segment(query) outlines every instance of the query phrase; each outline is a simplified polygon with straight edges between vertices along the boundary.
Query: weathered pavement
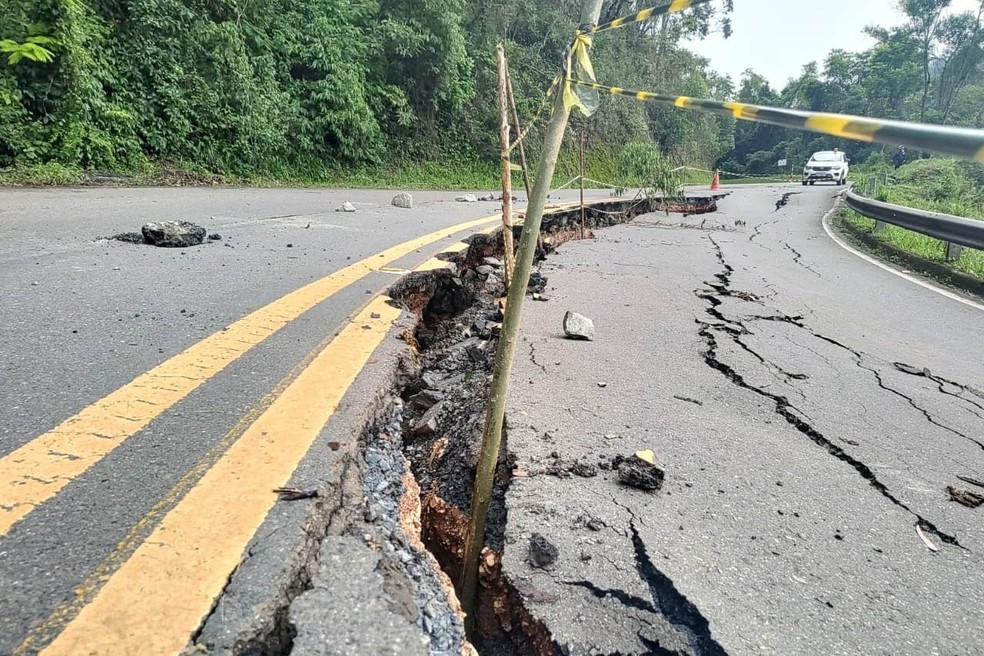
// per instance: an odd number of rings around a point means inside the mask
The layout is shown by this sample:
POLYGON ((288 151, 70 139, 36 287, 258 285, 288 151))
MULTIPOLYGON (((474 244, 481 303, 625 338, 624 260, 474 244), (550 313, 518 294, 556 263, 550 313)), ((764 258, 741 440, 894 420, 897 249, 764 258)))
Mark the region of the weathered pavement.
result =
POLYGON ((508 449, 517 456, 517 473, 509 490, 504 572, 555 640, 571 654, 977 654, 984 643, 983 513, 949 500, 948 486, 984 493, 956 476, 984 480, 984 376, 980 344, 981 311, 907 282, 848 253, 825 235, 819 218, 832 206, 836 188, 773 187, 737 189, 716 214, 684 219, 652 215, 598 233, 595 240, 568 244, 544 264, 550 302, 527 304, 508 411, 508 449), (563 478, 538 473, 560 460, 600 464, 650 448, 667 474, 662 492, 652 494, 620 486, 613 472, 563 478), (598 341, 566 341, 560 325, 567 309, 593 318, 598 341), (529 565, 531 534, 540 533, 559 549, 559 560, 547 570, 529 565), (802 191, 777 212, 776 201, 788 191, 802 191))

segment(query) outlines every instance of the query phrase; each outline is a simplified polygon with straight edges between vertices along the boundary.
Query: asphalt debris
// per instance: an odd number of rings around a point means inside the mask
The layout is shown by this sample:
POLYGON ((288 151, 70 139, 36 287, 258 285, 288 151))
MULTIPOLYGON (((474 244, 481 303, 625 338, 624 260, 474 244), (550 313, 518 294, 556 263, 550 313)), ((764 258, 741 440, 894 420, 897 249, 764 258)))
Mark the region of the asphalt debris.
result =
POLYGON ((788 192, 784 193, 780 199, 776 201, 776 212, 777 212, 788 204, 790 197, 794 195, 798 195, 802 192, 788 192))
POLYGON ((159 222, 151 222, 144 225, 141 230, 145 242, 159 247, 172 248, 182 248, 192 246, 201 245, 205 239, 207 231, 204 227, 187 221, 163 221, 159 222))
POLYGON ((536 568, 546 569, 555 563, 559 557, 559 549, 539 533, 535 533, 530 537, 529 552, 529 561, 530 565, 536 568))
POLYGON ((655 465, 644 460, 636 455, 628 457, 616 456, 612 463, 612 469, 617 471, 619 482, 623 485, 644 491, 653 492, 660 490, 665 478, 664 470, 655 465))
POLYGON ((105 239, 135 244, 145 244, 145 239, 143 234, 135 232, 123 232, 107 238, 105 239))

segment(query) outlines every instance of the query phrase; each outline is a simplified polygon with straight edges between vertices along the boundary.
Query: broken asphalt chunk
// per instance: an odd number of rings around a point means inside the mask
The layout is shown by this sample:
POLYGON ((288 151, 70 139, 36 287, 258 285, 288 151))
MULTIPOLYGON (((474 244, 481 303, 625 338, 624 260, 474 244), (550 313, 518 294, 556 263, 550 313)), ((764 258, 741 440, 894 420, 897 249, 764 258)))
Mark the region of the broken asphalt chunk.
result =
POLYGON ((180 248, 198 245, 202 244, 206 236, 206 228, 187 221, 162 221, 146 223, 142 228, 142 234, 146 242, 156 246, 170 248, 180 248))
POLYGON ((566 335, 571 339, 586 340, 593 340, 595 336, 595 328, 592 320, 575 312, 567 311, 563 320, 563 328, 566 335))
POLYGON ((542 568, 547 568, 556 562, 559 556, 559 550, 543 536, 539 533, 535 533, 531 536, 529 550, 529 562, 533 567, 542 568))
POLYGON ((612 463, 618 474, 619 482, 624 485, 645 491, 654 492, 661 489, 665 476, 664 470, 636 455, 626 458, 618 455, 612 463))
POLYGON ((437 403, 428 410, 424 414, 414 425, 413 432, 415 436, 426 436, 431 435, 437 431, 437 418, 443 408, 443 401, 437 403))

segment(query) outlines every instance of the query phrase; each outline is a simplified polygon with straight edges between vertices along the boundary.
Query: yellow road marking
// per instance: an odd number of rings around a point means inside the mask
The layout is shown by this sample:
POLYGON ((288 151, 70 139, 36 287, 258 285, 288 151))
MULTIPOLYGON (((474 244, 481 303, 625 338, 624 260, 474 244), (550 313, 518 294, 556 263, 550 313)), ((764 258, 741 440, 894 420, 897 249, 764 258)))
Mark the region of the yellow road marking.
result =
POLYGON ((12 656, 24 656, 49 643, 78 613, 81 608, 92 600, 104 584, 147 537, 156 525, 205 474, 258 417, 262 415, 283 392, 312 362, 336 336, 330 334, 316 346, 297 364, 206 453, 128 532, 112 551, 74 591, 74 598, 62 603, 40 624, 34 627, 14 651, 12 656))
POLYGON ((342 289, 386 265, 422 247, 457 233, 499 219, 497 214, 446 228, 398 245, 348 266, 303 287, 255 311, 136 378, 126 385, 85 408, 77 414, 0 459, 0 536, 5 535, 15 523, 30 513, 36 506, 49 499, 130 437, 144 428, 164 412, 248 351, 303 314, 342 289))
POLYGON ((54 641, 40 653, 46 656, 140 655, 175 654, 181 651, 211 608, 233 570, 241 560, 243 550, 278 499, 271 489, 284 485, 336 409, 342 397, 402 311, 387 303, 387 297, 378 297, 363 309, 244 433, 160 523, 153 532, 54 641))

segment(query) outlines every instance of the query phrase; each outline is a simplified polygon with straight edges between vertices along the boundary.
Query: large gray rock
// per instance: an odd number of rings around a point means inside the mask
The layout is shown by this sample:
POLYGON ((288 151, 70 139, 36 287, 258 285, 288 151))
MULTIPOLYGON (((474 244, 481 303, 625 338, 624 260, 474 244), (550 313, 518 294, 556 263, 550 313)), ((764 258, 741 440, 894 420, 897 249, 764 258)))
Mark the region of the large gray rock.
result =
POLYGON ((356 208, 351 202, 345 201, 341 206, 336 209, 336 212, 344 212, 349 213, 356 212, 356 208))
POLYGON ((584 316, 574 312, 568 311, 565 315, 563 321, 563 328, 565 333, 570 339, 593 340, 595 335, 595 328, 592 320, 584 316))
POLYGON ((413 199, 411 194, 407 193, 402 193, 395 196, 392 200, 392 205, 400 208, 409 209, 413 208, 413 199))
POLYGON ((469 203, 473 203, 478 201, 477 197, 473 194, 464 194, 464 195, 457 197, 456 200, 458 202, 469 203))
POLYGON ((186 221, 164 221, 147 223, 141 228, 145 242, 161 247, 188 247, 202 244, 206 236, 207 232, 205 228, 186 221))

